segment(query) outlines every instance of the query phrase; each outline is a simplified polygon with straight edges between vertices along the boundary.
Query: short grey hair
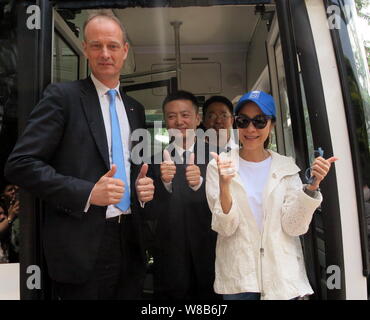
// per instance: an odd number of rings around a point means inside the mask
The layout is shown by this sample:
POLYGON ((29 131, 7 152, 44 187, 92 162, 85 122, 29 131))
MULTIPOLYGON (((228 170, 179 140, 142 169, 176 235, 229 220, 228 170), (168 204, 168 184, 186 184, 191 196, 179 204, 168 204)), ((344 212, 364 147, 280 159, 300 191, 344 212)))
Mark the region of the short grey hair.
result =
POLYGON ((98 10, 90 15, 84 23, 83 28, 83 37, 85 41, 86 39, 86 28, 89 22, 96 18, 104 18, 109 19, 115 22, 120 28, 123 34, 123 42, 125 43, 127 40, 127 33, 125 28, 119 19, 113 14, 111 10, 98 10))

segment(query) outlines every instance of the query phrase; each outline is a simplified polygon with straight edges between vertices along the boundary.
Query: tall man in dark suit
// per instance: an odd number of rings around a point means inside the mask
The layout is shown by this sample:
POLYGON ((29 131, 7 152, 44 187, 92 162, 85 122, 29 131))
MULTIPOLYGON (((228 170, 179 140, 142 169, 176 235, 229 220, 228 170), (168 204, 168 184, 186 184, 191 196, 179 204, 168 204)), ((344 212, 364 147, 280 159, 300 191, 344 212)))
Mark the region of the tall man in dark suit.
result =
POLYGON ((31 192, 45 201, 45 214, 42 229, 42 241, 49 273, 60 299, 98 299, 139 298, 145 271, 145 256, 142 245, 138 200, 145 202, 152 200, 154 189, 152 180, 146 177, 147 164, 139 167, 130 164, 130 135, 133 130, 145 127, 145 115, 143 106, 119 90, 120 72, 129 51, 124 28, 116 17, 102 13, 89 18, 85 23, 83 47, 92 72, 90 78, 72 82, 51 84, 47 88, 42 99, 32 112, 24 132, 8 160, 5 173, 9 180, 31 192))
POLYGON ((216 233, 211 230, 211 213, 208 207, 205 192, 205 182, 206 170, 209 159, 209 148, 195 139, 195 131, 200 121, 198 102, 192 93, 184 91, 179 91, 167 97, 163 103, 163 110, 166 126, 171 136, 175 137, 175 143, 168 146, 164 151, 164 162, 150 166, 150 175, 154 180, 156 191, 154 200, 149 204, 147 217, 151 216, 156 221, 154 259, 154 283, 155 297, 162 299, 212 299, 216 297, 213 290, 214 275, 216 233), (153 206, 156 210, 150 210, 153 206))

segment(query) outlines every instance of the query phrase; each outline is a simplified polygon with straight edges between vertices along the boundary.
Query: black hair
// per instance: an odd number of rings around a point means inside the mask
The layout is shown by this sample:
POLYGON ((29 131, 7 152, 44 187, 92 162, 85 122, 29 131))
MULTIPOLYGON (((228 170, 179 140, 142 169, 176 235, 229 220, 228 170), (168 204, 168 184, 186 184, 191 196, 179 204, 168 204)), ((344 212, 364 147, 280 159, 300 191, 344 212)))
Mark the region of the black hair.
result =
POLYGON ((269 148, 270 144, 270 134, 264 142, 264 148, 267 149, 269 148))
POLYGON ((231 114, 233 114, 233 105, 231 101, 227 98, 223 96, 213 96, 206 100, 202 108, 203 116, 204 117, 206 113, 209 106, 210 105, 213 103, 218 102, 223 104, 226 105, 231 114))
POLYGON ((162 107, 164 113, 165 105, 173 101, 180 100, 187 100, 191 101, 197 113, 199 112, 199 103, 195 95, 190 92, 184 90, 180 90, 170 94, 165 98, 163 102, 162 107))

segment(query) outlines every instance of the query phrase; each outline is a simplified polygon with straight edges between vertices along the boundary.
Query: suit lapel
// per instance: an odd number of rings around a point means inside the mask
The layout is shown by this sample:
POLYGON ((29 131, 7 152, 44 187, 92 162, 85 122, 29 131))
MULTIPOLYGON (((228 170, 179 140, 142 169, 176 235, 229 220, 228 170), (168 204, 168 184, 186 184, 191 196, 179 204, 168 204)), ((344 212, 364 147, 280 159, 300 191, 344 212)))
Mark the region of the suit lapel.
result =
POLYGON ((135 111, 135 107, 132 102, 130 102, 127 95, 123 92, 122 88, 120 88, 120 91, 121 95, 124 105, 127 116, 131 130, 132 133, 137 127, 138 129, 139 125, 137 122, 137 119, 135 111))
POLYGON ((82 81, 83 84, 81 92, 81 103, 86 116, 89 127, 96 143, 98 149, 105 163, 108 170, 110 169, 109 158, 109 153, 106 134, 102 112, 101 111, 99 99, 94 85, 90 77, 82 81))

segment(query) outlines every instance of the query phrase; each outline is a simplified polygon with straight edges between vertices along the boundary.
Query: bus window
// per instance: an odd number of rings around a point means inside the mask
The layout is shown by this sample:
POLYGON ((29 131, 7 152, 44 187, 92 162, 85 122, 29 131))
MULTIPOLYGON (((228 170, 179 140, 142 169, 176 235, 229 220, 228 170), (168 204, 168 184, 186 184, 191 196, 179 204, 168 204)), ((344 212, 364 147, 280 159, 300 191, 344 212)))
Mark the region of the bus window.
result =
POLYGON ((276 63, 277 81, 278 85, 278 94, 277 96, 279 100, 281 121, 283 132, 284 146, 280 149, 284 150, 286 155, 290 156, 295 157, 294 149, 293 136, 292 126, 289 108, 289 104, 288 100, 287 91, 286 81, 284 67, 280 37, 279 37, 276 42, 274 46, 275 57, 276 63))
POLYGON ((73 51, 66 41, 57 33, 55 33, 54 38, 54 43, 53 66, 53 82, 70 81, 77 80, 79 77, 79 58, 77 54, 73 51))
POLYGON ((311 164, 314 159, 314 147, 312 134, 311 125, 309 119, 309 114, 306 97, 305 94, 303 80, 301 71, 299 72, 300 82, 300 86, 301 90, 303 107, 305 124, 307 137, 307 146, 310 157, 309 164, 310 162, 311 164))

